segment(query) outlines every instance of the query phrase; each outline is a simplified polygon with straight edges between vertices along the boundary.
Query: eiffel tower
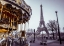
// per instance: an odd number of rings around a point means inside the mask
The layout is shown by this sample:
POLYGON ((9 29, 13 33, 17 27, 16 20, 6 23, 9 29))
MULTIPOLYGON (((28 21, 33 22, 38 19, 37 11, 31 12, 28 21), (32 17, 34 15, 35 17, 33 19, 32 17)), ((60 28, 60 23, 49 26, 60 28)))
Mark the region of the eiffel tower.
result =
POLYGON ((49 33, 45 25, 44 17, 43 16, 42 5, 40 5, 41 9, 41 13, 39 26, 37 29, 38 34, 40 34, 41 31, 45 31, 48 36, 49 36, 49 33))

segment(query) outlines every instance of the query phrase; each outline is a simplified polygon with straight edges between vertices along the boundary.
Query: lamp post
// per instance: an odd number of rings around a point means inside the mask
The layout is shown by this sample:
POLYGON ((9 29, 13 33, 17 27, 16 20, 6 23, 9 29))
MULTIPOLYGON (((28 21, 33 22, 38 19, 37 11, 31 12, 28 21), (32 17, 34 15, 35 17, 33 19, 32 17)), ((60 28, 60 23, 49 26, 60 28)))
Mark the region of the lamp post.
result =
POLYGON ((57 11, 55 11, 57 19, 58 28, 58 32, 60 44, 62 44, 60 34, 59 24, 58 19, 57 11))
POLYGON ((35 41, 35 28, 34 30, 34 43, 35 41))

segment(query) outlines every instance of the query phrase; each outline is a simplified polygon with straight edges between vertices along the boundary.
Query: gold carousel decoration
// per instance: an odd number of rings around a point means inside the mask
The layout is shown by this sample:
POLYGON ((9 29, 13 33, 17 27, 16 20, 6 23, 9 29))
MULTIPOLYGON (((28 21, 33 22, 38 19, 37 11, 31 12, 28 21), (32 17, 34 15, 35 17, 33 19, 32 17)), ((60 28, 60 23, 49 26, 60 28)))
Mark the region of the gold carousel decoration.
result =
POLYGON ((0 33, 8 33, 8 34, 14 30, 15 30, 19 31, 17 30, 18 28, 18 24, 22 24, 21 31, 20 30, 21 34, 21 37, 25 37, 25 33, 26 23, 30 23, 29 22, 32 12, 31 7, 24 2, 26 1, 22 0, 20 3, 20 0, 13 1, 11 0, 1 0, 0 3, 0 33), (22 30, 23 26, 24 23, 24 30, 22 30), (23 3, 22 4, 22 2, 23 2, 23 3), (4 26, 3 27, 3 25, 4 25, 4 26))

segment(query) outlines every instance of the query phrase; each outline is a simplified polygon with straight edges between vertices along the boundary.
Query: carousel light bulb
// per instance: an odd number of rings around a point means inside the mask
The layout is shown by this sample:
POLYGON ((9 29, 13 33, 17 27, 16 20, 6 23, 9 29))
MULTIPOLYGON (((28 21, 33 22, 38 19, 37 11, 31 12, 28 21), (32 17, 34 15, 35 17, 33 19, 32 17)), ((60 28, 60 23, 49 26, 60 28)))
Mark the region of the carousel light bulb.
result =
POLYGON ((17 7, 13 5, 12 5, 13 8, 17 7))
POLYGON ((1 0, 1 4, 4 5, 8 2, 2 1, 1 0))
POLYGON ((19 9, 17 6, 16 9, 19 9))

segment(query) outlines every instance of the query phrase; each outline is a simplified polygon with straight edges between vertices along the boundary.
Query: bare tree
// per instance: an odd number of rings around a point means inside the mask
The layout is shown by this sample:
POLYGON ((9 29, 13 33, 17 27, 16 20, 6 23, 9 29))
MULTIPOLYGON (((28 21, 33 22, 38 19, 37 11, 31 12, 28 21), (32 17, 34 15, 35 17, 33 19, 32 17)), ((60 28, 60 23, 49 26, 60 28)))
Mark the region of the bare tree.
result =
POLYGON ((49 20, 49 23, 47 23, 47 29, 52 31, 53 37, 54 40, 54 32, 58 33, 57 32, 57 22, 54 20, 49 20))

